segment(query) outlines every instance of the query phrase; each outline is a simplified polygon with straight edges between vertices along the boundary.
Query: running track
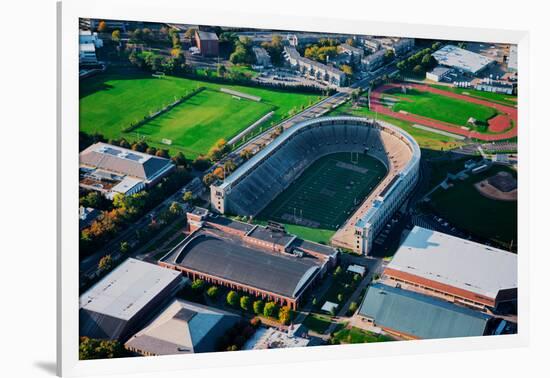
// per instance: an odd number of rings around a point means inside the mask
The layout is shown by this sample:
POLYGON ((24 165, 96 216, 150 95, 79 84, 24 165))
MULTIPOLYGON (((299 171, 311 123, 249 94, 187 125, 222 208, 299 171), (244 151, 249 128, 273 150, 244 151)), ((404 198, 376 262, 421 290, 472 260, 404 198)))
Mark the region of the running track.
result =
MULTIPOLYGON (((412 83, 407 83, 406 87, 416 89, 420 91, 429 92, 478 104, 493 108, 499 111, 503 115, 492 118, 498 121, 500 125, 494 125, 496 130, 502 123, 505 116, 506 122, 510 119, 514 121, 514 127, 502 133, 490 134, 486 134, 463 129, 459 126, 449 123, 409 113, 407 114, 396 112, 384 106, 380 100, 382 93, 393 88, 401 88, 403 84, 389 84, 379 87, 372 92, 371 97, 371 110, 399 119, 460 135, 485 141, 491 141, 502 140, 512 138, 517 136, 517 110, 516 108, 495 103, 489 101, 460 94, 431 87, 427 85, 412 83)), ((493 126, 490 119, 490 127, 493 126)))

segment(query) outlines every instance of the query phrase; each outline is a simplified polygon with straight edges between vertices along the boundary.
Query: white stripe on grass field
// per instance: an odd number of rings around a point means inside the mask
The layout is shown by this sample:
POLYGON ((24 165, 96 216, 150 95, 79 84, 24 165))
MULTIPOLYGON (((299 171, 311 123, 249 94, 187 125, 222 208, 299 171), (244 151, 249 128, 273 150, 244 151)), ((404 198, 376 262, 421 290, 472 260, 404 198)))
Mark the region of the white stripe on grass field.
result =
POLYGON ((413 127, 419 129, 420 129, 431 132, 450 137, 460 140, 464 140, 466 138, 465 137, 461 135, 455 134, 441 130, 418 124, 414 124, 413 127))

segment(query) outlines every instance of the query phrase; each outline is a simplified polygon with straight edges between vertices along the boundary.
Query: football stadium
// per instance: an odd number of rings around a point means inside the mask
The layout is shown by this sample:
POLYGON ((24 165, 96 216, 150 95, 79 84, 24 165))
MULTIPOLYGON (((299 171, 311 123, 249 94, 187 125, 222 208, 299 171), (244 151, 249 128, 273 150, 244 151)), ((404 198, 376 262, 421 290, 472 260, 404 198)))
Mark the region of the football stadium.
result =
POLYGON ((420 151, 418 144, 408 133, 388 123, 360 117, 339 116, 335 117, 322 117, 298 123, 284 131, 281 135, 253 157, 242 165, 222 182, 214 183, 211 187, 211 203, 218 213, 255 217, 261 214, 263 218, 314 228, 328 228, 336 231, 330 241, 333 246, 345 248, 361 254, 368 254, 375 236, 403 202, 414 186, 418 178, 420 151))

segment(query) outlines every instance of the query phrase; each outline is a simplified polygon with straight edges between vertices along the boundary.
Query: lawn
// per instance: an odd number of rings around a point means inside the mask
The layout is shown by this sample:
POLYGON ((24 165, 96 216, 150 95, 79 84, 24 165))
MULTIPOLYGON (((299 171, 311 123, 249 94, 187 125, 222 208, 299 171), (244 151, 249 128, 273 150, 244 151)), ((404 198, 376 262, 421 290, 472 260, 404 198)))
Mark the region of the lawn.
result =
POLYGON ((164 137, 172 140, 172 148, 183 150, 186 156, 193 158, 206 151, 220 138, 229 139, 243 129, 243 125, 250 125, 272 110, 272 106, 262 102, 257 102, 245 99, 237 99, 228 94, 208 89, 200 92, 172 109, 135 130, 141 136, 145 136, 148 141, 160 143, 164 137))
POLYGON ((353 212, 355 207, 371 192, 387 173, 385 166, 378 160, 368 155, 360 154, 356 157, 357 163, 351 163, 351 153, 338 153, 323 157, 314 162, 305 172, 263 210, 257 218, 265 220, 269 219, 294 224, 304 225, 311 228, 319 228, 325 230, 337 230, 353 212))
POLYGON ((379 342, 394 341, 389 337, 384 335, 380 335, 367 331, 361 329, 356 327, 349 328, 345 328, 340 330, 335 333, 333 339, 345 344, 348 343, 352 344, 359 343, 366 343, 379 342))
POLYGON ((501 171, 507 171, 516 176, 516 171, 500 166, 494 166, 482 174, 474 175, 463 181, 454 181, 454 187, 446 190, 440 189, 433 194, 429 207, 437 214, 446 219, 452 224, 477 236, 491 240, 508 249, 511 242, 517 243, 517 202, 500 201, 487 198, 481 195, 473 185, 474 184, 501 171))
POLYGON ((310 313, 305 319, 303 323, 307 328, 319 334, 323 334, 327 330, 331 323, 331 319, 327 316, 316 314, 310 313))
MULTIPOLYGON (((107 139, 123 137, 130 141, 135 141, 138 137, 137 130, 141 135, 142 127, 130 133, 125 133, 121 131, 131 123, 140 120, 145 116, 164 107, 178 98, 187 94, 198 87, 205 87, 217 92, 222 87, 261 97, 261 103, 266 109, 275 108, 271 122, 277 123, 287 116, 291 110, 298 110, 303 107, 307 107, 320 100, 319 95, 289 92, 272 89, 213 83, 185 78, 167 76, 161 79, 154 78, 147 74, 136 72, 124 71, 118 72, 112 71, 85 79, 80 82, 80 130, 90 134, 95 132, 103 134, 107 139)), ((236 113, 228 127, 224 117, 218 117, 218 121, 211 121, 217 130, 223 130, 222 134, 210 138, 215 140, 232 135, 250 125, 250 115, 241 109, 235 111, 235 102, 226 101, 216 107, 223 114, 236 113), (225 128, 232 129, 228 133, 225 128)), ((184 150, 180 146, 163 146, 172 152, 184 150)), ((162 133, 157 133, 153 135, 157 139, 166 138, 162 133)), ((252 106, 251 102, 240 100, 245 103, 252 106)), ((207 153, 207 148, 198 152, 207 153)), ((208 108, 207 112, 212 113, 212 109, 208 108)), ((169 127, 164 130, 173 130, 169 127)), ((152 145, 157 144, 152 141, 152 145)))
POLYGON ((409 133, 416 140, 420 147, 433 150, 445 150, 457 147, 463 144, 463 143, 451 137, 412 127, 411 123, 384 115, 376 114, 370 110, 365 106, 358 105, 354 106, 351 102, 347 102, 330 112, 330 115, 350 115, 374 118, 387 122, 399 127, 409 133))
POLYGON ((500 93, 496 93, 481 91, 475 89, 469 88, 456 88, 443 85, 431 85, 432 87, 452 92, 459 94, 465 94, 472 97, 489 100, 501 104, 510 106, 517 105, 517 96, 504 94, 500 93))
POLYGON ((387 94, 391 94, 390 97, 400 99, 392 106, 392 110, 397 112, 402 111, 461 126, 466 126, 470 117, 485 123, 491 118, 498 114, 495 109, 485 106, 429 92, 423 92, 412 89, 408 90, 406 94, 402 93, 398 90, 391 90, 386 92, 383 98, 387 98, 387 94))

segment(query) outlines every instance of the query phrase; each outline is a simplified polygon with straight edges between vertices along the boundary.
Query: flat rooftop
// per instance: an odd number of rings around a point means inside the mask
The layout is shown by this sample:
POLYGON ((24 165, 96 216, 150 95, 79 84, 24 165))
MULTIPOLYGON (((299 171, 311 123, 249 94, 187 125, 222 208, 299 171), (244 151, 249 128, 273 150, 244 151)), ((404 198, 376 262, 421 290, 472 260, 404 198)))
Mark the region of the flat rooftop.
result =
POLYGON ((320 260, 309 256, 299 257, 284 253, 273 252, 247 245, 239 237, 227 234, 211 227, 206 226, 193 234, 185 240, 161 261, 227 280, 291 298, 297 297, 301 291, 316 274, 324 262, 320 260))
POLYGON ((369 286, 359 310, 360 315, 373 319, 376 325, 398 331, 417 338, 424 339, 457 337, 476 336, 482 336, 485 332, 487 324, 491 316, 435 298, 410 291, 376 283, 369 286))
POLYGON ((447 45, 432 54, 439 64, 452 67, 474 74, 481 70, 494 61, 494 60, 471 51, 460 48, 454 45, 447 45))
POLYGON ((496 297, 500 290, 517 288, 517 255, 506 251, 438 232, 415 226, 398 249, 387 268, 403 272, 465 290, 492 298, 496 297))
POLYGON ((217 41, 218 40, 218 36, 214 32, 210 32, 198 30, 197 32, 200 40, 213 40, 217 41))
POLYGON ((162 291, 176 280, 182 280, 181 273, 152 264, 131 258, 129 258, 108 274, 79 298, 80 309, 91 311, 118 319, 129 320, 162 291))

